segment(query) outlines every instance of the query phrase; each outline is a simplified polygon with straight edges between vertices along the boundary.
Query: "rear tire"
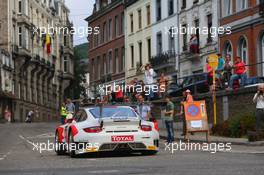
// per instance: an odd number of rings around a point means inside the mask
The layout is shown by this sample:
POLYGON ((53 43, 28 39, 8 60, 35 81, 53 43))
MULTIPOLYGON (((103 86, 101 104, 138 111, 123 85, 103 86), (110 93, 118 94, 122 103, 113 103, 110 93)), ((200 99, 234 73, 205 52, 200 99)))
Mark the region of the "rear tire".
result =
POLYGON ((77 143, 74 142, 73 134, 72 136, 71 130, 69 133, 69 140, 68 138, 69 142, 69 145, 68 143, 69 149, 69 154, 71 158, 75 158, 76 157, 76 153, 74 152, 77 151, 73 149, 72 151, 72 147, 75 148, 76 148, 76 144, 74 147, 73 145, 77 143))
POLYGON ((60 143, 59 139, 58 132, 56 132, 55 137, 55 145, 56 143, 55 147, 55 151, 57 155, 65 155, 66 153, 65 147, 64 146, 65 144, 64 143, 60 143))

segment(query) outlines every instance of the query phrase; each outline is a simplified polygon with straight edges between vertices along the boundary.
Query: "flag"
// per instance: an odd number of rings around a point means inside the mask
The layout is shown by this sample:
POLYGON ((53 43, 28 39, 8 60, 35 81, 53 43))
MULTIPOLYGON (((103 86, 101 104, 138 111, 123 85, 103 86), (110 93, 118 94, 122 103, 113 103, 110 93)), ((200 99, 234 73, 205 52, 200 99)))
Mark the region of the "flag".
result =
POLYGON ((51 52, 51 38, 49 34, 46 34, 46 42, 47 54, 50 54, 51 52))

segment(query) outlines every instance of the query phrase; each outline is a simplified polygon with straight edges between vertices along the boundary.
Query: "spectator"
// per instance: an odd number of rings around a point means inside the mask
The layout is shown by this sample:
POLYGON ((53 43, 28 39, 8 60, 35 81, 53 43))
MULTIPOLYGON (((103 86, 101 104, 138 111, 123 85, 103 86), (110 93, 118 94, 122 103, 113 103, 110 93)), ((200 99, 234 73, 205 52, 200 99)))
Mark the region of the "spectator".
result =
POLYGON ((167 104, 166 105, 166 109, 164 114, 165 119, 165 123, 167 131, 167 143, 172 143, 174 140, 174 134, 173 121, 174 109, 174 105, 171 100, 170 96, 166 96, 165 99, 167 104))
POLYGON ((33 110, 30 110, 27 115, 25 122, 27 123, 31 123, 32 121, 32 119, 34 112, 33 110))
POLYGON ((61 124, 65 124, 66 117, 68 113, 67 112, 66 108, 65 107, 65 103, 62 103, 61 108, 60 115, 61 113, 61 124))
POLYGON ((199 52, 199 42, 197 36, 194 34, 192 34, 190 40, 190 52, 194 54, 198 54, 199 52))
POLYGON ((223 81, 223 74, 225 62, 224 58, 220 55, 222 54, 218 54, 218 65, 216 71, 216 77, 218 84, 222 90, 223 86, 224 88, 223 81))
POLYGON ((164 97, 165 92, 166 92, 168 80, 166 76, 165 77, 164 73, 161 73, 161 75, 159 81, 159 92, 161 97, 164 97))
POLYGON ((238 56, 235 63, 233 69, 234 67, 234 73, 231 77, 230 79, 229 86, 227 89, 228 90, 232 90, 233 88, 233 84, 235 80, 237 80, 241 79, 240 87, 244 87, 244 86, 246 82, 246 72, 247 70, 245 64, 241 59, 239 56, 238 56))
MULTIPOLYGON (((183 127, 183 131, 181 135, 181 136, 185 136, 187 132, 186 131, 186 123, 184 109, 184 103, 187 102, 191 102, 189 103, 193 102, 193 98, 191 94, 191 91, 189 90, 187 90, 183 92, 183 98, 181 102, 181 109, 180 114, 182 117, 183 127)), ((193 135, 193 132, 191 132, 191 135, 193 135)))
POLYGON ((262 84, 258 86, 258 90, 253 99, 253 102, 256 103, 256 129, 257 131, 261 131, 263 127, 264 119, 264 84, 262 84))
POLYGON ((74 114, 75 112, 75 106, 70 99, 67 99, 66 108, 67 112, 70 113, 74 114))
POLYGON ((213 90, 213 70, 211 66, 209 65, 208 60, 207 58, 206 63, 206 70, 208 74, 208 83, 210 87, 210 92, 214 91, 213 90))
POLYGON ((145 85, 148 85, 150 89, 149 88, 149 93, 150 93, 147 97, 148 100, 150 101, 154 96, 153 92, 152 87, 154 83, 154 79, 155 73, 150 64, 148 64, 145 66, 144 81, 145 85))
POLYGON ((186 102, 191 103, 193 102, 193 95, 192 97, 191 92, 188 88, 185 92, 186 92, 186 102))
POLYGON ((141 95, 138 95, 138 101, 139 103, 137 107, 137 112, 143 120, 148 121, 150 119, 151 115, 151 110, 149 105, 145 104, 144 99, 145 98, 141 95))
POLYGON ((7 105, 4 111, 4 118, 5 118, 7 122, 11 122, 11 111, 10 111, 8 106, 7 105))
POLYGON ((232 76, 232 70, 233 64, 231 60, 231 57, 228 53, 226 56, 224 67, 224 78, 225 82, 228 82, 228 86, 229 85, 231 74, 232 76))
POLYGON ((117 90, 115 97, 116 95, 116 102, 121 103, 124 101, 124 97, 123 92, 121 88, 119 88, 118 92, 117 90))

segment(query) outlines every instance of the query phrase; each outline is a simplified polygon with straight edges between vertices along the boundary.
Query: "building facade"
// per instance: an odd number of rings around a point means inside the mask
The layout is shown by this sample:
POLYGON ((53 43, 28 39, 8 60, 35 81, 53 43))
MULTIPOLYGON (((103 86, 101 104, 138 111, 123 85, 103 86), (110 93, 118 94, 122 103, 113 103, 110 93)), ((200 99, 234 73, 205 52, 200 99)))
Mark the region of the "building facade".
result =
POLYGON ((186 76, 191 74, 200 73, 205 71, 205 65, 208 55, 218 53, 218 34, 213 35, 209 31, 206 35, 202 30, 217 28, 218 26, 218 17, 219 19, 218 10, 218 0, 180 0, 179 3, 179 28, 187 28, 188 32, 180 35, 180 54, 179 67, 180 77, 186 76), (197 49, 192 50, 190 41, 191 37, 191 34, 195 34, 197 38, 197 42, 198 44, 197 49), (194 29, 191 28, 194 27, 194 29))
POLYGON ((93 14, 86 19, 88 23, 89 27, 95 28, 98 27, 100 32, 89 35, 89 46, 88 50, 89 54, 90 72, 90 82, 91 90, 95 94, 99 94, 99 85, 106 85, 110 84, 114 82, 119 83, 123 83, 125 78, 125 47, 124 40, 125 26, 124 5, 123 1, 117 0, 96 0, 94 5, 94 9, 93 14))
POLYGON ((246 64, 250 65, 248 73, 249 76, 264 76, 264 64, 261 64, 264 60, 264 0, 221 0, 220 7, 221 18, 220 19, 220 26, 231 26, 232 30, 232 33, 228 35, 226 34, 220 36, 220 44, 221 52, 225 55, 230 54, 233 60, 238 56, 240 56, 246 64))
POLYGON ((135 78, 143 79, 143 71, 142 66, 146 65, 150 60, 152 54, 151 41, 152 32, 151 29, 151 15, 152 11, 151 0, 127 0, 125 4, 125 21, 126 26, 125 35, 126 61, 127 59, 126 66, 126 81, 129 81, 135 78))
POLYGON ((159 74, 163 73, 170 77, 177 75, 178 71, 179 51, 179 35, 176 31, 179 25, 178 16, 178 8, 179 2, 174 0, 152 0, 151 3, 153 16, 151 14, 153 23, 151 28, 152 32, 152 51, 153 49, 152 56, 150 61, 155 70, 159 74))
MULTIPOLYGON (((72 26, 68 19, 69 10, 65 5, 64 0, 4 0, 0 2, 1 9, 0 16, 0 28, 1 34, 0 47, 11 62, 3 63, 9 65, 10 69, 9 77, 2 76, 2 82, 8 81, 8 88, 13 98, 9 104, 12 114, 12 120, 19 121, 24 121, 29 110, 36 110, 35 120, 46 121, 59 117, 59 108, 61 103, 64 98, 64 90, 66 89, 73 77, 73 39, 71 34, 67 32, 53 32, 47 29, 51 28, 62 27, 66 30, 71 28, 72 26)), ((2 103, 7 98, 0 96, 2 103)))

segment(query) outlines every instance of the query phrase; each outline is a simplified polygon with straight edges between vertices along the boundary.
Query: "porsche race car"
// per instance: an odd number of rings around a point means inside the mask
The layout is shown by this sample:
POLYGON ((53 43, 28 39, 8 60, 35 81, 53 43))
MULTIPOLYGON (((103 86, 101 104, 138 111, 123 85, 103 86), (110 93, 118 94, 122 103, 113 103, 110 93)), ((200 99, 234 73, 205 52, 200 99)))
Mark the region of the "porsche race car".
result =
POLYGON ((58 155, 67 154, 74 158, 76 155, 94 152, 140 152, 143 154, 156 154, 159 149, 159 139, 158 126, 157 122, 143 121, 134 109, 128 106, 104 106, 102 107, 90 107, 81 109, 72 119, 67 119, 66 124, 56 127, 55 140, 56 146, 55 150, 58 155))

